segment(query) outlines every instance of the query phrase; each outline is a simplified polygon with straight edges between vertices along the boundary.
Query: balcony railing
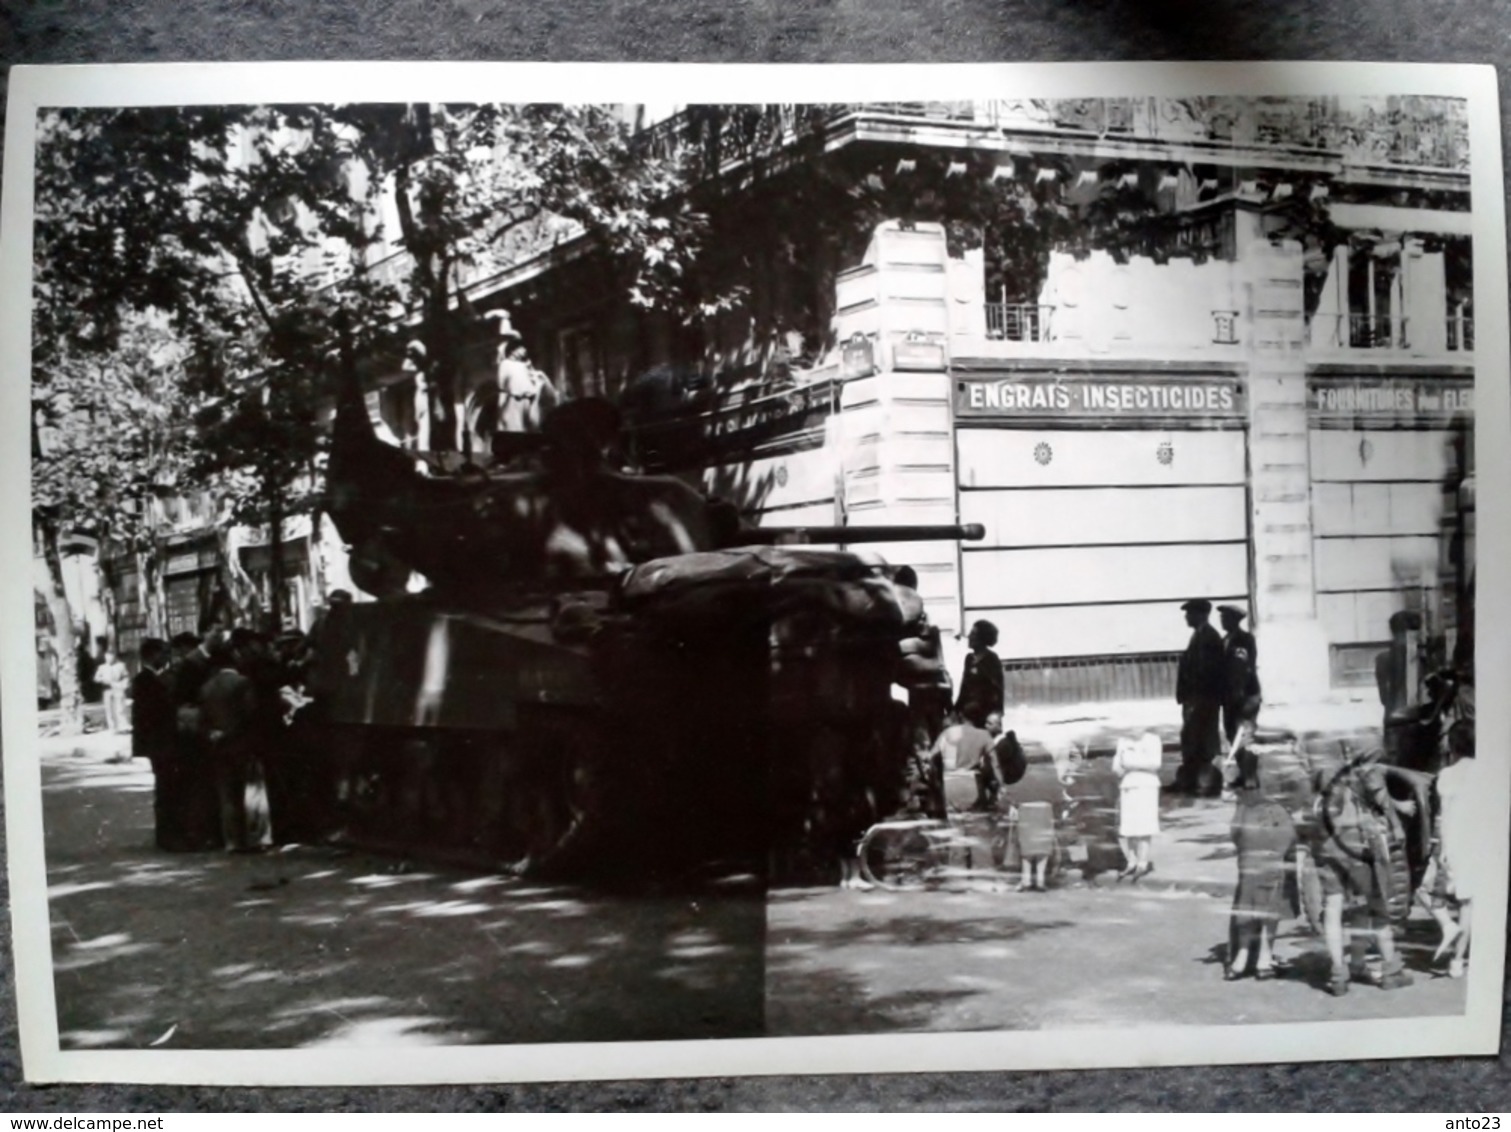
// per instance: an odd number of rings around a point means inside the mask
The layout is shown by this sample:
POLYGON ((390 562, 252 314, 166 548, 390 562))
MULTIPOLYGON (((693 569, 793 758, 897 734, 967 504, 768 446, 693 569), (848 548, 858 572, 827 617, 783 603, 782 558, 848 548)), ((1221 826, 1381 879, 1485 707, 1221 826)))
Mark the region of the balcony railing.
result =
POLYGON ((1449 351, 1473 352, 1474 347, 1474 324, 1472 318, 1450 318, 1447 322, 1446 346, 1449 351))
POLYGON ((1046 342, 1051 340, 1053 306, 1026 304, 987 304, 985 308, 987 335, 988 339, 995 341, 1046 342))
POLYGON ((1340 322, 1338 340, 1347 344, 1350 348, 1365 349, 1405 349, 1410 347, 1407 332, 1407 319, 1375 314, 1350 313, 1338 316, 1340 322))
MULTIPOLYGON (((1063 340, 1064 330, 1056 325, 1054 315, 1055 307, 1050 305, 989 303, 984 306, 987 340, 992 342, 1047 343, 1063 340)), ((1237 345, 1240 340, 1238 335, 1240 311, 1228 309, 1212 309, 1210 313, 1212 321, 1210 342, 1215 345, 1237 345)), ((1138 335, 1118 334, 1118 339, 1127 339, 1138 335)))

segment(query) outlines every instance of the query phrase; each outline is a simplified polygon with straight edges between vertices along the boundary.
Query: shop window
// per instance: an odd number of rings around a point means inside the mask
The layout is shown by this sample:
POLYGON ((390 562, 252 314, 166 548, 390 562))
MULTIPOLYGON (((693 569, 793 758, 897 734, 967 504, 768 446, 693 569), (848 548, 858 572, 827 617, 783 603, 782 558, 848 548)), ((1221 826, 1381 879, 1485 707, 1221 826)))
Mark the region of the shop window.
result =
POLYGON ((165 610, 168 632, 170 637, 182 632, 198 632, 201 611, 200 596, 200 575, 195 574, 167 580, 165 587, 165 610))
POLYGON ((1334 644, 1329 646, 1331 683, 1335 687, 1372 687, 1376 684, 1375 666, 1376 658, 1381 651, 1389 647, 1389 641, 1364 643, 1334 644))

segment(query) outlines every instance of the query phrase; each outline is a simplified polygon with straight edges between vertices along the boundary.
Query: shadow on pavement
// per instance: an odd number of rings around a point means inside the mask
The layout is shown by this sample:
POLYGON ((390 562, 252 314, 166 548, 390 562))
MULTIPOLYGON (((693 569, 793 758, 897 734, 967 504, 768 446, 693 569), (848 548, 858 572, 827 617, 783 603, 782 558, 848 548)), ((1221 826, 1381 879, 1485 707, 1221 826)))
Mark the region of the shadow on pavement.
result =
POLYGON ((749 873, 706 878, 672 892, 627 895, 438 869, 309 846, 259 855, 166 854, 153 847, 150 772, 143 766, 65 755, 44 761, 44 804, 55 985, 61 1046, 69 1048, 269 1048, 680 1039, 755 1036, 763 1032, 765 884, 749 873))

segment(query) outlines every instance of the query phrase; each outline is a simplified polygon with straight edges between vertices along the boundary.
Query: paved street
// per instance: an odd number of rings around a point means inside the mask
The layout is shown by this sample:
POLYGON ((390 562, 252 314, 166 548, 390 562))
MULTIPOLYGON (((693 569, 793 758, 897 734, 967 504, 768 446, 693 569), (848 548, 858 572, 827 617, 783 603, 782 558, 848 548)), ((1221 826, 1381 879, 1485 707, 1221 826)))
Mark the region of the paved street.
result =
MULTIPOLYGON (((1277 981, 1224 983, 1220 973, 1230 900, 1184 884, 1158 884, 1153 877, 1135 887, 1101 883, 1035 893, 988 889, 900 893, 804 890, 773 893, 768 905, 767 1031, 777 1035, 914 1030, 1028 1029, 1313 1021, 1455 1014, 1464 1011, 1464 984, 1424 972, 1437 939, 1430 920, 1410 922, 1402 948, 1417 984, 1393 993, 1358 984, 1345 999, 1332 999, 1319 988, 1328 968, 1321 942, 1293 923, 1279 938, 1276 956, 1289 964, 1277 981)), ((1213 842, 1212 857, 1234 867, 1225 847, 1213 842)))
POLYGON ((760 1034, 763 986, 763 906, 759 887, 735 877, 694 892, 615 897, 500 877, 415 868, 390 860, 309 847, 261 857, 162 854, 152 846, 151 775, 144 763, 111 762, 111 744, 101 735, 45 743, 43 781, 60 1040, 63 1048, 255 1048, 352 1044, 381 1045, 730 1037, 760 1034))
POLYGON ((685 892, 617 896, 306 847, 262 857, 162 854, 151 846, 151 773, 115 754, 122 740, 46 740, 43 770, 60 1034, 64 1048, 240 1048, 366 1044, 607 1040, 931 1030, 1211 1024, 1441 1015, 1462 1012, 1465 984, 1429 973, 1435 929, 1422 917, 1407 925, 1403 951, 1418 981, 1395 993, 1360 985, 1341 1001, 1324 995, 1321 942, 1293 923, 1282 935, 1277 952, 1289 967, 1276 982, 1223 984, 1220 961, 1235 866, 1228 831, 1230 807, 1215 801, 1167 800, 1154 873, 1137 887, 1115 884, 1104 874, 1041 894, 1018 893, 1002 880, 957 880, 937 890, 897 893, 805 888, 763 894, 758 883, 734 877, 685 892))

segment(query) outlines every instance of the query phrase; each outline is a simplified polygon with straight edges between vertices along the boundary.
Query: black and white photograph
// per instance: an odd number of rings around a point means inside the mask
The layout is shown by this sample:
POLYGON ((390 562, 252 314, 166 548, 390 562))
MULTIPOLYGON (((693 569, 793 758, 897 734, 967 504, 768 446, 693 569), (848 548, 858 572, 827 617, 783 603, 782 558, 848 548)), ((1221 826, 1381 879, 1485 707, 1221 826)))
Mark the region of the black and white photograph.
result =
POLYGON ((1494 76, 1488 68, 1153 65, 1091 68, 263 67, 16 70, 9 89, 3 230, 6 459, 2 664, 6 810, 22 1042, 28 1079, 274 1084, 1182 1064, 1493 1053, 1500 1037, 1508 859, 1507 514, 1477 507, 1476 482, 1505 476, 1511 440, 1504 223, 1494 76), (1489 753, 1476 758, 1476 685, 1488 681, 1489 753))

